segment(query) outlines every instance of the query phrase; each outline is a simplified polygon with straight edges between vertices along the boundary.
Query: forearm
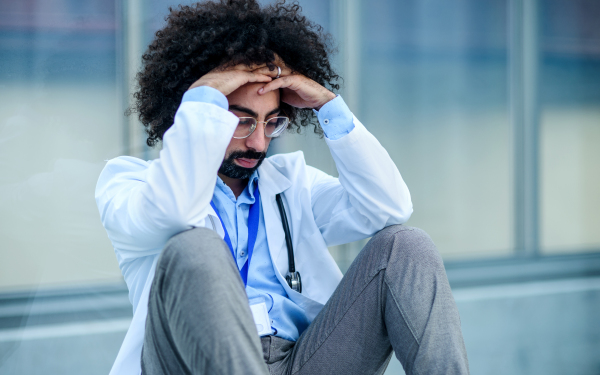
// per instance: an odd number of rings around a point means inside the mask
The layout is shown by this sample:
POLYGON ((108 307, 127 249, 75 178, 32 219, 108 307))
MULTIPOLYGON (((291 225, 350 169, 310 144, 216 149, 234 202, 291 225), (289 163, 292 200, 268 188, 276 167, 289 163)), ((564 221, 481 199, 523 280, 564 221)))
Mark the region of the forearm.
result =
POLYGON ((339 97, 325 105, 317 115, 326 135, 326 141, 329 146, 339 174, 339 180, 323 178, 316 182, 313 191, 313 210, 316 218, 324 218, 319 225, 325 237, 330 237, 334 243, 343 239, 334 239, 336 230, 342 226, 349 227, 359 237, 368 236, 386 226, 406 222, 412 213, 412 205, 409 191, 392 159, 378 141, 352 114, 341 98, 339 97), (348 221, 349 216, 360 216, 355 219, 348 221))
POLYGON ((412 213, 412 204, 409 191, 396 165, 379 141, 354 117, 355 128, 344 138, 337 140, 326 140, 329 146, 338 171, 340 184, 350 196, 351 203, 359 212, 368 217, 370 222, 379 230, 388 225, 405 223, 412 213))
POLYGON ((208 207, 213 193, 219 167, 223 160, 226 148, 230 141, 238 121, 236 116, 227 111, 227 101, 224 95, 209 87, 200 87, 186 93, 176 115, 174 124, 165 134, 163 140, 163 149, 160 154, 160 158, 151 164, 148 170, 147 186, 142 192, 149 206, 156 209, 148 209, 151 221, 172 220, 186 222, 200 214, 203 209, 208 207))
POLYGON ((176 116, 174 123, 165 134, 163 140, 163 148, 158 159, 149 164, 136 158, 119 158, 109 161, 101 175, 96 190, 96 198, 102 221, 114 245, 124 249, 130 249, 134 251, 147 250, 150 246, 162 243, 172 236, 196 223, 210 211, 209 205, 213 192, 219 167, 223 159, 225 151, 237 123, 237 117, 226 110, 227 100, 222 94, 202 95, 203 88, 186 93, 176 116))

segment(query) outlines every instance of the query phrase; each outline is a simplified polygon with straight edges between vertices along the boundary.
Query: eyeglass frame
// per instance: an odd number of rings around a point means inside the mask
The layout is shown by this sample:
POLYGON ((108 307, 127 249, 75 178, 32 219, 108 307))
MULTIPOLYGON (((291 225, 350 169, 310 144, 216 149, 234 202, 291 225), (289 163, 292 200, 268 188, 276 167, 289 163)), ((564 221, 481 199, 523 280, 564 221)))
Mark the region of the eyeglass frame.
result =
MULTIPOLYGON (((265 121, 258 121, 256 118, 248 116, 241 116, 243 117, 238 117, 238 119, 250 119, 254 120, 254 124, 251 128, 251 130, 248 135, 247 135, 243 137, 236 137, 234 136, 231 138, 236 139, 243 139, 247 138, 251 135, 253 134, 257 127, 258 123, 262 123, 266 124, 270 121, 277 118, 284 118, 287 120, 285 126, 284 125, 280 131, 275 135, 268 135, 265 133, 265 136, 269 138, 275 138, 280 136, 285 130, 289 125, 290 121, 289 117, 285 116, 276 116, 269 119, 265 121)), ((265 131, 266 133, 266 125, 265 127, 265 131)))

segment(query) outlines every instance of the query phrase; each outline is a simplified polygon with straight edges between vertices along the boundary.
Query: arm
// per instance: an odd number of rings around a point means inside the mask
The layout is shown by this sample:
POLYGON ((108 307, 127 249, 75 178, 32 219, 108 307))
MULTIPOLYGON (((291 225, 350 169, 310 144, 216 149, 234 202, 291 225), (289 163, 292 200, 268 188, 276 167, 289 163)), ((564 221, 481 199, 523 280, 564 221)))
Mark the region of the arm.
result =
POLYGON ((345 243, 370 236, 387 226, 406 222, 412 213, 412 204, 409 191, 396 166, 385 149, 381 145, 352 114, 340 96, 323 106, 317 116, 326 134, 326 141, 329 147, 339 173, 339 180, 311 167, 311 173, 313 177, 312 190, 312 206, 316 222, 328 245, 345 243))
POLYGON ((185 95, 175 116, 174 123, 165 133, 163 140, 163 148, 158 159, 149 164, 136 158, 118 158, 110 161, 101 174, 96 189, 96 199, 102 221, 114 246, 121 250, 118 255, 121 260, 155 254, 159 252, 170 237, 195 225, 200 225, 211 210, 209 204, 213 194, 219 167, 239 119, 228 111, 227 95, 247 82, 270 82, 270 77, 251 72, 249 67, 236 66, 228 70, 217 70, 207 74, 194 83, 185 95))
POLYGON ((172 235, 190 228, 191 223, 208 214, 219 167, 238 120, 236 116, 227 111, 227 99, 213 88, 204 87, 187 92, 176 114, 174 123, 165 134, 159 159, 149 164, 133 158, 119 158, 109 161, 99 179, 96 190, 96 198, 102 221, 114 246, 128 251, 151 250, 152 254, 161 250, 154 247, 163 245, 172 235))
MULTIPOLYGON (((304 76, 283 69, 282 77, 271 82, 263 87, 263 93, 276 89, 282 89, 282 100, 296 107, 319 109, 318 119, 326 135, 326 141, 330 149, 340 176, 339 180, 313 168, 308 167, 308 177, 311 182, 312 209, 317 224, 328 245, 333 245, 350 242, 370 236, 387 226, 406 222, 412 213, 412 205, 409 192, 397 168, 386 151, 376 139, 352 114, 341 98, 315 82, 304 76)), ((265 69, 263 74, 270 74, 265 69)))

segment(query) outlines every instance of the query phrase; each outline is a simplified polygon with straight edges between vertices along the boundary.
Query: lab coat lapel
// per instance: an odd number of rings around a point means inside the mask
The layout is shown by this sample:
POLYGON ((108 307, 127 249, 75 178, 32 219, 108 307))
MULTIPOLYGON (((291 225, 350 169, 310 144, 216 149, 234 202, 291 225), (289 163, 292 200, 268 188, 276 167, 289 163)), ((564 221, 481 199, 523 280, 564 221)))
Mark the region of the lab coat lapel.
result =
POLYGON ((287 253, 285 257, 280 257, 282 250, 284 250, 285 235, 281 223, 281 219, 278 210, 275 196, 283 192, 292 186, 291 181, 271 164, 270 160, 266 159, 258 170, 259 174, 259 187, 261 194, 261 201, 265 222, 268 246, 271 257, 277 269, 281 274, 286 273, 288 268, 287 259, 287 253))
MULTIPOLYGON (((290 298, 299 306, 304 310, 310 320, 314 319, 324 305, 304 295, 292 290, 287 284, 284 277, 288 272, 288 261, 287 248, 285 244, 285 234, 282 227, 281 220, 277 204, 275 198, 276 194, 283 193, 289 189, 294 189, 291 181, 271 164, 267 158, 263 163, 259 169, 259 186, 261 193, 261 199, 266 228, 267 240, 272 261, 276 269, 276 276, 290 298)), ((291 212, 294 208, 293 204, 284 198, 289 222, 292 233, 294 224, 299 225, 294 221, 294 216, 291 212)))

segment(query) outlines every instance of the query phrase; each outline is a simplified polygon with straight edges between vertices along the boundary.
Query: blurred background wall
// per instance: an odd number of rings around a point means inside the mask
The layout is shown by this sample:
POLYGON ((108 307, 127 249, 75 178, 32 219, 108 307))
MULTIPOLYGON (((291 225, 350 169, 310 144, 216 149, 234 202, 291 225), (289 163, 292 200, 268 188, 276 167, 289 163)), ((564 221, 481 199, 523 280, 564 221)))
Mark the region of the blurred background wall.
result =
MULTIPOLYGON (((444 260, 461 316, 472 374, 600 374, 600 21, 600 2, 596 0, 301 0, 304 13, 334 36, 338 52, 334 64, 344 78, 341 94, 355 114, 389 151, 411 190, 415 211, 408 224, 425 229, 436 243, 444 260)), ((133 78, 143 52, 175 2, 164 0, 0 0, 0 374, 103 374, 109 371, 129 323, 132 312, 112 248, 101 224, 94 200, 94 186, 106 159, 127 154, 151 160, 158 152, 145 147, 143 129, 136 119, 122 116, 131 98, 133 78)), ((336 176, 336 169, 323 140, 308 132, 300 135, 288 134, 272 143, 271 154, 302 149, 308 163, 336 176)), ((347 268, 366 241, 330 248, 343 271, 347 268)), ((394 359, 386 373, 403 373, 400 364, 394 359)))

